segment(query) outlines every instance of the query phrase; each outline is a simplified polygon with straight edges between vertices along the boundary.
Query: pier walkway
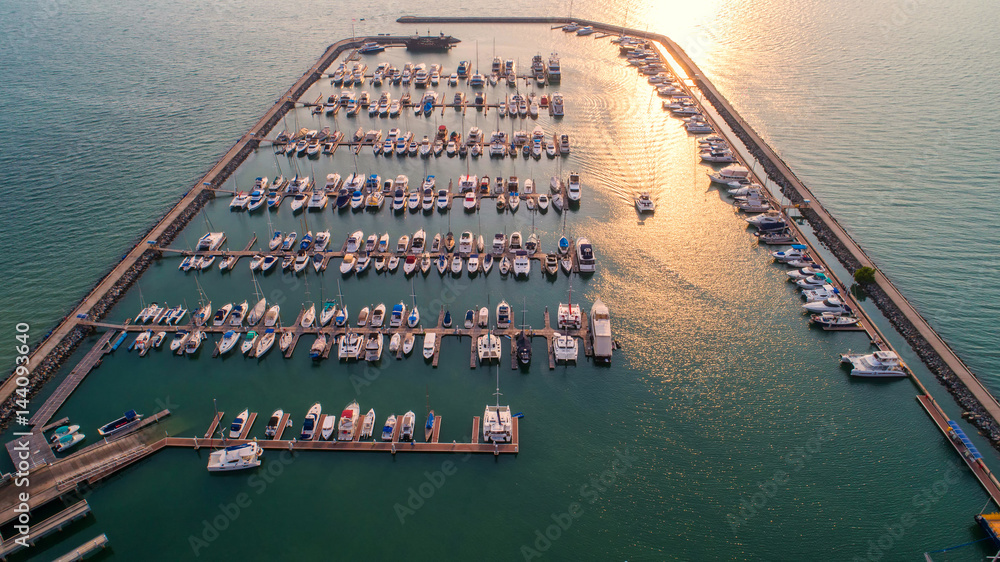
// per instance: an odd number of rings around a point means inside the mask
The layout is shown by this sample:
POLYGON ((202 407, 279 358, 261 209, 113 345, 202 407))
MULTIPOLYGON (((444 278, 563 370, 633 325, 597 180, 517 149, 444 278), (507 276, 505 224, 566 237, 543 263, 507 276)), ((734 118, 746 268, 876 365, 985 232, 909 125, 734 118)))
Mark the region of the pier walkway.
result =
POLYGON ((102 335, 93 347, 69 374, 30 419, 29 424, 34 427, 44 426, 75 390, 83 380, 98 364, 101 357, 109 351, 107 345, 115 332, 109 331, 102 335))

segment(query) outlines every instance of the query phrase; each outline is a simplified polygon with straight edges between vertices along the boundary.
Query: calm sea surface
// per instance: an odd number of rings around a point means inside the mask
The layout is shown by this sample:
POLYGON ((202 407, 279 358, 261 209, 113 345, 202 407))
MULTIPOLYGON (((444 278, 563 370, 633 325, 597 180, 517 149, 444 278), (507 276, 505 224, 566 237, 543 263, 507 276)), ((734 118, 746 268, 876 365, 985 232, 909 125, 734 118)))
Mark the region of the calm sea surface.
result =
MULTIPOLYGON (((863 335, 810 330, 795 291, 717 189, 710 187, 693 138, 659 108, 659 100, 609 43, 538 26, 452 26, 441 29, 463 40, 451 53, 418 55, 394 49, 365 61, 441 63, 449 70, 469 59, 486 69, 495 54, 528 65, 533 54, 560 53, 567 117, 536 121, 548 133, 569 133, 574 147, 569 158, 502 161, 374 157, 369 150, 309 160, 256 152, 228 183, 245 188, 259 175, 374 173, 455 179, 462 173, 531 177, 544 188, 553 174, 582 173, 585 193, 581 208, 567 214, 498 213, 489 205, 478 214, 312 213, 294 217, 286 203, 270 219, 277 230, 331 230, 334 246, 355 230, 400 235, 417 231, 536 232, 549 250, 561 234, 589 237, 600 258, 593 277, 502 279, 496 271, 472 279, 368 274, 339 281, 349 309, 414 298, 429 323, 443 304, 454 315, 505 299, 534 326, 571 293, 587 309, 599 296, 611 309, 619 350, 610 369, 581 364, 549 372, 540 340, 529 372, 499 368, 501 401, 524 413, 518 457, 270 454, 256 475, 208 476, 206 451, 166 450, 101 486, 88 497, 95 515, 30 551, 31 559, 51 559, 101 532, 109 534, 113 559, 302 559, 307 557, 511 560, 532 557, 607 560, 720 559, 916 559, 923 553, 982 538, 972 519, 987 497, 919 406, 910 382, 851 381, 835 360, 839 352, 867 347, 863 335), (654 192, 656 215, 639 221, 630 202, 639 190, 654 192)), ((1000 42, 993 29, 1000 7, 986 1, 880 3, 849 1, 831 5, 793 2, 511 3, 485 8, 417 2, 405 8, 413 14, 569 14, 664 33, 677 40, 988 385, 1000 391, 997 335, 1000 216, 994 193, 1000 187, 998 105, 1000 42)), ((396 23, 396 3, 264 5, 238 0, 211 4, 26 0, 0 6, 0 128, 5 227, 0 230, 0 256, 7 265, 0 335, 24 320, 40 338, 331 43, 352 33, 413 33, 396 23)), ((208 346, 192 359, 155 351, 144 359, 120 350, 91 375, 59 412, 96 436, 96 427, 132 407, 146 413, 171 408, 162 429, 173 435, 203 435, 217 405, 231 415, 247 407, 263 416, 282 406, 297 424, 316 400, 330 413, 354 399, 379 417, 432 407, 443 417, 441 440, 468 440, 473 416, 494 400, 497 370, 469 369, 468 340, 447 339, 437 370, 416 357, 369 366, 310 362, 304 339, 294 357, 211 359, 208 346)), ((151 268, 109 316, 117 321, 135 315, 142 300, 195 305, 199 285, 216 304, 253 298, 253 283, 244 259, 233 273, 183 274, 169 257, 151 268)), ((437 129, 531 130, 537 124, 450 110, 430 116, 316 118, 303 108, 285 117, 285 127, 402 128, 421 137, 437 129)), ((337 296, 339 274, 292 276, 276 272, 257 278, 289 323, 303 303, 337 296)), ((209 228, 226 231, 232 249, 269 230, 265 214, 232 214, 224 197, 208 205, 174 244, 187 248, 209 228)), ((953 418, 961 413, 898 336, 893 341, 953 418)), ((977 544, 933 559, 980 559, 990 550, 977 544)), ((321 80, 302 99, 340 90, 321 80)), ((998 458, 982 440, 974 438, 995 469, 998 458)), ((11 345, 0 347, 0 361, 13 362, 11 345)), ((511 90, 486 88, 490 100, 511 90)), ((437 87, 450 100, 456 88, 437 87)))

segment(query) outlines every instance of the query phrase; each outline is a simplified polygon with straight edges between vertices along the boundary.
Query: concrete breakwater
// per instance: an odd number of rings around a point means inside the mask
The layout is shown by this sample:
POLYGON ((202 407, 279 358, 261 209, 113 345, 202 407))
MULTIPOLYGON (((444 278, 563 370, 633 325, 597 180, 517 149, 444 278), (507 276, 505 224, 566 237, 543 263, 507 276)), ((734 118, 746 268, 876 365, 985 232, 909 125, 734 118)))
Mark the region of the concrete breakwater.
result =
MULTIPOLYGON (((960 406, 972 415, 965 416, 1000 451, 1000 425, 960 378, 883 289, 878 284, 868 284, 864 289, 872 301, 917 354, 921 360, 949 392, 960 406)), ((702 92, 765 170, 766 174, 780 187, 782 194, 795 204, 802 204, 804 199, 777 166, 745 129, 743 121, 735 117, 707 87, 702 92)), ((834 234, 816 211, 804 207, 800 211, 819 239, 851 274, 863 265, 839 237, 834 234)))
MULTIPOLYGON (((159 252, 149 249, 150 241, 164 247, 172 242, 180 232, 214 195, 214 189, 223 184, 258 146, 260 141, 296 103, 298 99, 308 88, 322 77, 325 70, 346 50, 358 47, 368 40, 389 43, 402 42, 402 37, 383 37, 347 38, 329 46, 318 60, 288 89, 248 132, 244 135, 181 197, 179 201, 141 236, 122 260, 95 284, 85 297, 76 303, 71 312, 62 318, 56 327, 34 345, 29 355, 29 382, 27 386, 28 397, 33 397, 46 382, 56 375, 63 364, 94 329, 78 323, 83 314, 90 320, 98 320, 104 317, 157 257, 159 252)), ((14 392, 18 387, 13 376, 9 376, 0 388, 0 431, 10 426, 16 406, 15 399, 22 398, 14 392)))

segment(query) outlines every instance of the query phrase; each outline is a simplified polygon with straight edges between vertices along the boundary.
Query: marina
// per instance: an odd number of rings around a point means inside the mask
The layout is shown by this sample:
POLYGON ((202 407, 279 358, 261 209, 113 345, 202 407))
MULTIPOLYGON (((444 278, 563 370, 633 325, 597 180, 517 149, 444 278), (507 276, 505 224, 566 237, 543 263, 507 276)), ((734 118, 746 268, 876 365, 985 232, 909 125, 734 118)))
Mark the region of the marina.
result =
MULTIPOLYGON (((58 385, 32 417, 32 509, 100 483, 119 488, 143 471, 123 470, 158 451, 171 450, 150 463, 194 472, 240 470, 263 475, 285 451, 390 452, 394 461, 388 469, 350 458, 385 480, 407 470, 395 457, 396 452, 478 454, 527 465, 536 458, 598 451, 574 435, 550 450, 545 444, 556 425, 545 401, 565 402, 559 420, 578 415, 591 420, 584 431, 619 437, 602 415, 622 406, 613 404, 619 371, 652 351, 672 358, 656 368, 628 370, 629 378, 671 389, 673 405, 629 397, 627 408, 670 410, 692 408, 692 395, 713 403, 720 390, 675 386, 675 367, 715 370, 703 357, 720 352, 714 343, 694 351, 681 341, 645 345, 639 335, 702 333, 701 323, 728 322, 733 332, 745 333, 748 322, 711 307, 722 294, 656 252, 672 247, 663 236, 637 242, 630 232, 677 215, 662 191, 635 184, 634 193, 613 193, 606 178, 580 155, 604 150, 602 141, 581 134, 582 99, 571 85, 580 75, 577 56, 563 54, 563 76, 540 59, 530 74, 523 59, 494 85, 467 59, 450 77, 455 58, 401 54, 409 36, 361 36, 334 44, 73 310, 31 356, 34 367, 65 338, 82 347, 58 385), (80 420, 80 401, 91 400, 126 370, 152 396, 166 396, 175 384, 183 397, 183 419, 165 409, 149 417, 122 416, 128 430, 101 440, 90 419, 80 420), (396 100, 392 77, 407 70, 399 57, 412 57, 426 68, 428 90, 438 62, 439 99, 415 104, 417 70, 410 102, 396 100), (345 429, 337 408, 314 416, 311 438, 304 438, 302 401, 329 404, 329 386, 340 404, 351 391, 356 411, 346 439, 322 437, 345 429), (661 272, 641 282, 672 287, 677 299, 633 298, 624 281, 636 267, 661 272), (77 448, 57 454, 44 432, 74 421, 92 437, 77 448), (469 369, 497 368, 497 404, 462 424, 489 392, 465 367, 467 349, 469 369), (520 415, 499 404, 501 365, 510 402, 542 421, 520 436, 520 415), (403 440, 404 413, 419 389, 427 394, 431 420, 408 412, 412 440, 403 440), (370 437, 361 438, 362 416, 370 404, 380 411, 370 437), (552 106, 555 89, 568 91, 566 121, 552 106), (203 434, 207 403, 217 396, 230 412, 216 411, 203 434), (482 103, 472 103, 477 75, 485 80, 482 103), (386 139, 374 121, 404 128, 386 139), (602 226, 616 220, 631 231, 610 234, 602 226), (537 142, 527 135, 535 120, 544 131, 537 142), (465 142, 473 121, 484 138, 465 142), (601 398, 588 404, 579 394, 581 387, 601 398), (504 135, 489 142, 492 121, 504 135), (471 170, 490 180, 484 192, 471 170), (522 437, 529 455, 518 457, 522 437), (282 178, 272 190, 267 178, 282 178)), ((782 321, 800 311, 772 340, 813 343, 827 355, 808 363, 787 349, 796 369, 834 372, 817 387, 846 386, 850 397, 900 392, 878 382, 863 391, 864 377, 905 377, 917 392, 917 400, 993 502, 1000 506, 1000 485, 959 423, 986 429, 1000 417, 1000 404, 876 267, 875 283, 984 408, 958 413, 931 398, 921 366, 849 277, 861 265, 874 267, 868 256, 746 124, 677 45, 662 35, 605 23, 569 18, 407 18, 400 24, 544 24, 558 41, 609 42, 649 49, 642 66, 625 50, 609 72, 635 82, 672 129, 678 124, 694 148, 693 184, 748 219, 739 263, 758 274, 753 290, 806 299, 794 305, 756 294, 782 321), (838 264, 836 242, 855 260, 838 264)), ((502 470, 463 469, 510 485, 509 464, 496 464, 502 470)), ((732 364, 726 375, 748 386, 760 383, 732 364)), ((744 342, 747 358, 755 358, 768 335, 744 342)), ((471 39, 445 47, 473 60, 471 39)), ((37 525, 59 528, 79 518, 61 515, 37 525)), ((311 461, 289 468, 289 473, 314 474, 311 461)), ((108 537, 100 535, 79 552, 104 547, 108 537)), ((703 230, 689 241, 710 247, 703 230)), ((116 415, 131 406, 115 396, 116 415)), ((0 513, 4 524, 16 517, 10 509, 0 513)), ((0 499, 16 491, 0 485, 0 499)))

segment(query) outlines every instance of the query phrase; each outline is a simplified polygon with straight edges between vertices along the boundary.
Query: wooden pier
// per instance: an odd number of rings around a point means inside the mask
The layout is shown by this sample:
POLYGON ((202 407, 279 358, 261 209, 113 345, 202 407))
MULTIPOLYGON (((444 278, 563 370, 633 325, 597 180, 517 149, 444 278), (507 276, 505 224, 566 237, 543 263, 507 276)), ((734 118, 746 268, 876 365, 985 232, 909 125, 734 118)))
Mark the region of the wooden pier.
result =
POLYGON ((290 413, 284 413, 278 424, 274 437, 272 439, 276 441, 280 440, 286 428, 287 428, 290 417, 290 413))
MULTIPOLYGON (((68 525, 87 516, 91 511, 90 505, 86 500, 82 500, 61 511, 55 515, 31 526, 30 536, 26 541, 29 546, 34 546, 36 542, 53 533, 60 531, 68 525)), ((0 559, 4 559, 25 547, 17 542, 18 536, 14 536, 4 541, 0 547, 0 559)))
POLYGON ((948 417, 933 398, 925 393, 916 397, 917 401, 921 404, 931 418, 944 435, 945 439, 952 445, 970 469, 994 503, 1000 507, 1000 483, 981 458, 976 458, 971 450, 956 436, 954 431, 950 426, 948 417))
MULTIPOLYGON (((473 417, 473 430, 472 443, 443 443, 439 441, 441 420, 439 416, 430 442, 408 441, 399 441, 401 422, 397 424, 391 441, 361 441, 356 439, 351 441, 328 441, 315 439, 310 441, 269 439, 257 440, 257 444, 266 450, 322 451, 333 452, 387 452, 393 454, 401 452, 430 453, 473 453, 498 455, 505 454, 517 454, 519 442, 519 417, 512 420, 512 441, 508 443, 479 443, 478 438, 480 417, 473 417)), ((165 437, 160 440, 162 447, 196 448, 201 447, 219 448, 253 442, 251 439, 202 439, 175 437, 165 437)), ((317 432, 321 428, 322 419, 317 427, 317 432)), ((360 433, 360 424, 356 428, 360 433)))
POLYGON ((212 438, 216 430, 224 415, 224 411, 219 411, 215 416, 204 436, 204 439, 208 439, 212 438))
POLYGON ((109 540, 106 534, 102 534, 86 542, 72 550, 68 553, 54 560, 53 562, 76 562, 84 559, 95 551, 105 549, 109 544, 109 540))
POLYGON ((29 421, 30 425, 34 427, 45 425, 85 378, 99 363, 100 359, 107 351, 107 345, 115 333, 109 331, 103 334, 94 346, 60 384, 53 393, 34 414, 29 421))

